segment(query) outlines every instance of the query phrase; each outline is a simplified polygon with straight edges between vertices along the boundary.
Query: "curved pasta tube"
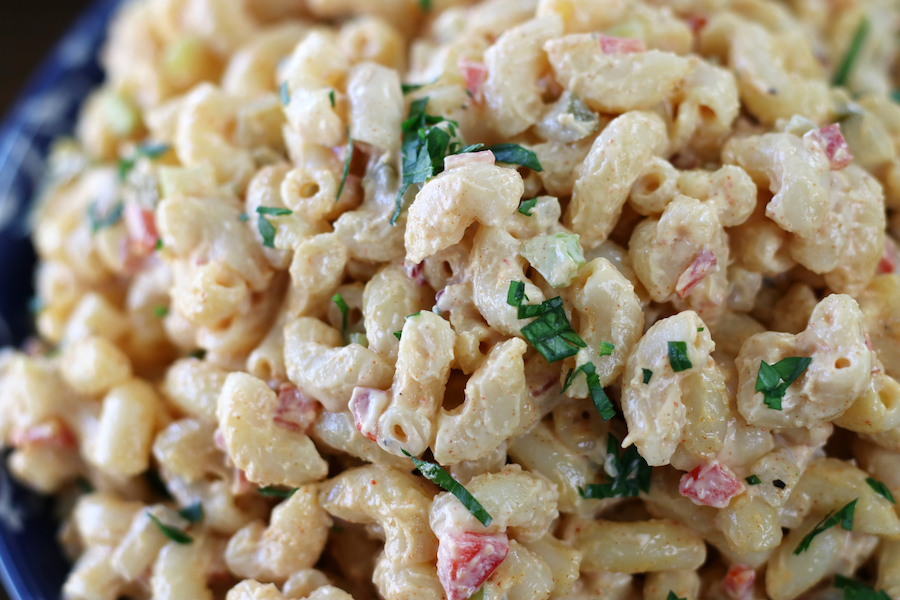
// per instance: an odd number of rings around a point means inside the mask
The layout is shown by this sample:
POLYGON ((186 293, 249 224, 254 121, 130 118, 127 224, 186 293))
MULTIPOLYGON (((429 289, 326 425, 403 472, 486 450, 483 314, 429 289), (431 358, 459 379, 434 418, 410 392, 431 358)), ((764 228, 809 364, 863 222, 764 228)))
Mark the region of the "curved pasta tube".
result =
POLYGON ((377 561, 374 578, 380 594, 388 600, 441 599, 443 592, 432 563, 437 558, 437 541, 430 529, 426 517, 431 500, 430 488, 424 481, 404 472, 378 466, 367 466, 347 470, 320 486, 320 504, 332 515, 356 523, 379 525, 385 536, 384 552, 377 561))
POLYGON ((188 167, 205 166, 212 168, 218 183, 235 185, 238 190, 245 189, 255 170, 255 164, 249 150, 238 147, 229 134, 233 130, 237 112, 237 102, 209 83, 199 85, 184 98, 179 111, 173 146, 181 163, 188 167))
POLYGON ((679 298, 703 315, 708 315, 724 303, 728 290, 726 266, 729 253, 726 236, 713 207, 686 196, 678 196, 668 205, 659 220, 651 218, 641 222, 633 231, 629 245, 629 254, 635 273, 649 293, 651 300, 663 302, 679 298))
POLYGON ((812 532, 820 517, 811 517, 804 522, 802 526, 794 529, 785 537, 781 545, 769 559, 766 571, 766 593, 774 600, 792 600, 811 588, 833 571, 851 535, 839 527, 833 527, 820 533, 814 537, 808 549, 799 555, 793 553, 805 536, 812 532))
POLYGON ((663 154, 668 144, 666 129, 661 119, 656 114, 635 111, 627 113, 613 120, 595 140, 589 153, 579 169, 579 175, 574 184, 571 201, 565 215, 565 223, 575 233, 580 234, 580 240, 585 249, 592 249, 604 242, 618 220, 624 203, 632 186, 639 176, 646 162, 653 156, 663 154))
POLYGON ((365 321, 365 331, 369 344, 369 348, 377 352, 392 364, 396 362, 400 345, 395 333, 402 330, 407 317, 426 308, 428 299, 428 286, 421 285, 408 276, 403 268, 398 265, 388 265, 377 272, 365 285, 362 308, 365 321))
POLYGON ((475 162, 442 173, 424 185, 409 210, 405 238, 407 262, 416 264, 441 250, 459 242, 463 237, 466 228, 475 222, 499 228, 517 209, 525 187, 521 177, 516 171, 480 162, 475 162))
MULTIPOLYGON (((263 584, 248 578, 229 590, 225 600, 287 600, 287 598, 297 598, 298 596, 291 594, 284 596, 274 584, 263 584)), ((334 586, 326 584, 316 588, 309 594, 303 596, 304 600, 354 600, 350 594, 334 586)))
POLYGON ((276 69, 279 60, 290 53, 309 30, 308 25, 294 21, 275 25, 253 37, 250 41, 232 55, 222 76, 222 87, 225 92, 236 95, 256 95, 275 91, 276 69))
POLYGON ((299 244, 295 250, 289 270, 292 284, 288 299, 288 310, 294 317, 322 311, 343 280, 349 254, 341 239, 333 232, 310 237, 299 244))
POLYGON ((527 598, 535 600, 546 600, 555 590, 555 581, 550 566, 537 554, 530 549, 514 540, 510 540, 508 554, 502 562, 483 585, 484 593, 490 597, 527 598))
POLYGON ((471 373, 481 366, 486 359, 491 346, 502 341, 502 336, 488 325, 479 311, 473 300, 473 291, 471 283, 450 284, 440 292, 436 306, 442 315, 449 315, 450 322, 457 334, 454 352, 459 368, 465 373, 471 373))
MULTIPOLYGON (((641 339, 630 355, 625 370, 622 394, 622 407, 629 433, 623 442, 623 448, 633 443, 651 466, 661 466, 668 463, 682 439, 689 418, 704 422, 704 411, 698 410, 696 415, 691 413, 700 406, 688 408, 694 402, 708 402, 718 407, 713 414, 724 414, 727 403, 727 394, 722 384, 715 384, 723 379, 710 355, 715 346, 702 320, 693 312, 687 311, 656 322, 641 339), (670 342, 684 342, 690 369, 674 371, 669 346, 670 342)), ((725 434, 724 430, 713 436, 719 440, 712 444, 712 452, 721 449, 725 434)), ((722 419, 721 430, 726 425, 722 419)))
MULTIPOLYGON (((575 313, 580 316, 579 335, 586 344, 573 359, 567 359, 563 366, 564 373, 571 368, 577 368, 589 362, 593 363, 602 386, 608 386, 624 372, 626 359, 641 336, 644 323, 644 317, 640 302, 634 291, 634 287, 606 258, 597 258, 580 269, 578 275, 566 292, 575 313), (612 355, 601 356, 602 343, 613 344, 612 355)), ((587 397, 588 391, 585 378, 577 378, 565 392, 570 397, 587 397)))
POLYGON ((350 106, 349 118, 350 136, 354 141, 361 141, 390 154, 400 151, 404 104, 399 77, 395 70, 373 63, 362 63, 350 69, 347 80, 347 94, 350 106))
POLYGON ((297 490, 273 510, 268 526, 262 521, 255 521, 244 527, 231 537, 225 551, 225 561, 231 571, 240 577, 251 578, 261 582, 283 584, 294 572, 311 568, 317 562, 325 544, 332 521, 328 514, 319 505, 317 485, 307 485, 297 490))
POLYGON ((887 375, 876 375, 872 379, 866 391, 856 399, 847 411, 833 421, 835 425, 858 433, 875 434, 891 430, 900 426, 900 384, 893 378, 887 375))
POLYGON ((759 188, 768 189, 774 194, 766 208, 766 215, 784 230, 802 237, 810 237, 816 234, 825 221, 830 206, 829 192, 831 188, 830 163, 821 145, 806 138, 800 138, 790 133, 770 133, 762 135, 730 140, 723 149, 723 162, 740 166, 749 174, 759 188))
POLYGON ((397 457, 382 450, 375 441, 362 434, 355 425, 353 415, 349 412, 334 413, 322 410, 309 433, 316 442, 334 450, 341 451, 371 463, 401 469, 409 465, 406 458, 397 457))
POLYGON ((691 63, 686 59, 671 53, 654 50, 634 52, 605 52, 594 34, 574 34, 548 41, 544 47, 557 79, 566 89, 575 94, 595 111, 616 114, 649 109, 671 95, 691 70, 691 63))
POLYGON ((869 486, 866 481, 867 473, 848 463, 834 458, 820 458, 810 462, 790 496, 784 508, 795 518, 801 519, 812 512, 817 515, 839 510, 852 501, 857 499, 852 530, 856 533, 894 537, 900 534, 900 521, 890 502, 869 486))
POLYGON ((521 336, 521 330, 529 321, 518 317, 518 308, 509 304, 508 295, 511 282, 518 281, 525 283, 524 293, 530 304, 538 304, 544 301, 544 294, 525 275, 528 263, 519 253, 520 243, 504 230, 496 227, 480 227, 475 237, 470 260, 469 278, 472 286, 472 298, 479 311, 490 327, 506 335, 513 336, 521 336))
POLYGON ((692 59, 690 71, 679 88, 676 115, 672 128, 671 152, 687 151, 712 159, 719 159, 719 147, 731 130, 733 123, 740 111, 740 101, 735 77, 729 70, 702 60, 692 59))
POLYGON ((539 120, 544 108, 538 81, 543 72, 546 59, 543 48, 545 42, 561 36, 563 32, 562 21, 555 14, 547 17, 537 18, 507 30, 485 53, 484 62, 488 72, 484 87, 484 94, 490 118, 494 128, 503 136, 510 137, 523 132, 539 120))
POLYGON ((213 600, 213 593, 207 585, 207 574, 211 569, 217 553, 217 542, 213 537, 204 536, 187 545, 171 542, 162 547, 153 565, 150 580, 150 587, 154 599, 167 600, 177 600, 185 598, 200 600, 213 600))
POLYGON ((343 345, 340 333, 317 319, 302 317, 286 323, 284 355, 288 378, 307 395, 322 403, 329 412, 340 412, 346 409, 354 388, 359 387, 385 389, 390 386, 393 369, 380 355, 358 344, 343 345))
POLYGON ((480 475, 469 481, 466 488, 482 505, 492 518, 491 524, 485 528, 453 494, 444 492, 435 497, 429 511, 429 521, 431 529, 439 540, 455 532, 474 532, 505 533, 523 543, 535 542, 547 534, 553 522, 559 515, 557 508, 558 491, 555 485, 538 476, 534 475, 517 465, 507 465, 499 472, 480 475))
POLYGON ((870 337, 871 343, 883 363, 885 372, 895 378, 900 377, 900 332, 898 325, 900 321, 900 275, 893 274, 877 275, 857 298, 863 314, 865 328, 870 337))
POLYGON ((424 311, 407 318, 403 326, 393 384, 389 392, 358 387, 354 391, 349 405, 361 432, 377 442, 386 451, 401 457, 404 451, 415 456, 421 455, 433 441, 436 417, 442 403, 453 357, 453 349, 456 336, 448 322, 431 312, 424 311))
POLYGON ((786 333, 766 332, 751 336, 743 345, 736 361, 739 372, 739 386, 737 392, 738 407, 743 417, 752 425, 770 428, 811 427, 830 421, 844 413, 869 386, 876 356, 867 343, 862 314, 856 301, 846 295, 830 295, 820 302, 814 310, 806 330, 795 336, 786 333), (764 394, 756 390, 760 362, 764 360, 771 365, 790 356, 808 356, 813 360, 798 380, 788 387, 782 399, 782 410, 773 410, 764 401, 764 394))
POLYGON ((279 485, 294 487, 325 477, 327 473, 327 464, 319 455, 311 440, 304 434, 276 424, 274 418, 278 403, 277 394, 263 381, 242 373, 231 373, 227 377, 218 401, 218 422, 228 453, 235 465, 246 473, 247 479, 262 486, 279 485))
POLYGON ((465 460, 476 460, 488 455, 497 445, 517 432, 522 421, 534 408, 526 394, 525 367, 523 357, 527 347, 523 340, 514 338, 496 346, 490 353, 485 361, 471 377, 466 386, 466 400, 464 404, 450 411, 442 410, 437 417, 433 450, 435 458, 440 464, 455 464, 465 460))

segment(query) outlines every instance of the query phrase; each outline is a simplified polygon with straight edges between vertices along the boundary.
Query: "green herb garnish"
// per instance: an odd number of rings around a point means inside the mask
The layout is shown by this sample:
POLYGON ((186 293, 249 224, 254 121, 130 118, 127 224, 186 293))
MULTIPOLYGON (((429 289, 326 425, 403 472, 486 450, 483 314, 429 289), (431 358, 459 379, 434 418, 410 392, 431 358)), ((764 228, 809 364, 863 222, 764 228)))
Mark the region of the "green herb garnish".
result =
POLYGON ((96 201, 90 204, 87 212, 92 235, 103 229, 111 227, 115 225, 121 220, 124 207, 123 202, 119 201, 105 214, 99 214, 96 201))
POLYGON ((418 471, 426 478, 454 495, 473 516, 486 527, 492 522, 492 518, 476 498, 470 494, 468 490, 437 464, 423 461, 402 450, 403 454, 410 458, 414 463, 418 471))
POLYGON ((814 538, 826 530, 839 524, 844 530, 851 531, 852 529, 855 508, 858 498, 846 505, 834 514, 829 514, 818 524, 814 528, 807 536, 806 535, 792 554, 798 555, 808 549, 814 538))
POLYGON ((776 410, 782 410, 782 399, 787 389, 808 367, 812 359, 808 357, 788 357, 772 365, 761 360, 755 390, 764 394, 764 402, 770 408, 776 410))
POLYGON ((856 30, 849 46, 833 78, 832 83, 835 87, 845 86, 847 82, 860 52, 864 44, 870 25, 868 17, 864 16, 860 22, 856 30))
POLYGON ((330 90, 329 95, 330 103, 332 108, 335 108, 336 104, 335 97, 335 92, 332 88, 332 90, 330 90))
POLYGON ((190 523, 196 523, 204 519, 205 513, 201 502, 197 502, 178 511, 179 515, 190 523))
POLYGON ((535 206, 538 198, 531 198, 533 199, 523 200, 519 205, 518 212, 526 216, 532 216, 532 210, 535 206))
POLYGON ((534 321, 524 326, 521 331, 526 340, 541 353, 548 362, 554 362, 576 354, 579 348, 588 347, 572 328, 563 308, 562 299, 558 297, 546 301, 539 305, 524 305, 521 300, 525 299, 523 282, 515 281, 510 283, 507 303, 518 308, 518 319, 537 317, 534 321))
POLYGON ((679 598, 671 589, 668 593, 666 600, 686 600, 681 598, 679 598))
POLYGON ((169 309, 165 306, 159 305, 154 307, 153 311, 155 316, 159 318, 165 318, 169 313, 169 309))
POLYGON ((349 128, 347 128, 348 148, 341 181, 336 197, 336 201, 339 200, 345 186, 350 169, 354 150, 354 140, 350 137, 349 128))
POLYGON ((608 459, 615 473, 610 482, 599 484, 588 484, 585 489, 579 488, 578 490, 581 497, 586 499, 590 498, 599 499, 621 497, 636 497, 640 492, 649 493, 652 469, 639 453, 636 447, 632 445, 619 456, 620 442, 613 434, 609 432, 607 447, 608 459))
POLYGON ((393 335, 400 341, 402 337, 402 330, 400 331, 395 331, 393 335))
POLYGON ((274 240, 276 233, 275 228, 266 217, 266 215, 275 216, 284 216, 292 214, 292 211, 288 209, 264 206, 260 206, 256 210, 258 214, 258 229, 263 239, 263 246, 270 248, 274 248, 274 240))
POLYGON ((643 376, 643 382, 645 385, 649 383, 651 379, 653 374, 651 370, 644 368, 643 370, 642 368, 643 376))
POLYGON ((279 89, 279 93, 281 104, 286 107, 290 102, 290 93, 288 88, 287 81, 286 81, 281 84, 279 89))
POLYGON ((157 517, 147 511, 147 516, 154 522, 164 535, 176 543, 184 545, 192 543, 193 539, 183 531, 177 528, 166 525, 160 521, 157 517))
POLYGON ((686 370, 692 368, 692 364, 689 359, 687 353, 687 346, 686 342, 680 341, 668 341, 668 353, 670 366, 674 372, 681 372, 686 370))
POLYGON ((757 485, 761 484, 761 480, 760 479, 757 475, 753 474, 750 476, 745 478, 745 481, 750 485, 757 485))
POLYGON ((564 392, 571 384, 576 376, 581 372, 585 374, 590 395, 596 409, 604 421, 608 421, 617 414, 612 404, 605 392, 596 373, 595 365, 590 361, 573 370, 569 370, 563 388, 564 392))
POLYGON ((267 486, 256 490, 263 496, 283 498, 290 498, 297 490, 296 488, 290 489, 285 489, 274 486, 267 486))
POLYGON ((874 491, 888 500, 892 504, 896 504, 896 500, 888 487, 883 483, 871 477, 866 478, 866 482, 874 491))
POLYGON ((840 589, 844 589, 844 600, 891 600, 891 597, 883 590, 876 591, 860 582, 836 573, 834 579, 834 587, 840 589))
POLYGON ((541 165, 535 153, 517 144, 509 143, 505 143, 485 148, 494 154, 496 161, 500 163, 513 164, 524 166, 538 172, 543 170, 541 165))
POLYGON ((346 341, 348 325, 348 320, 349 308, 341 294, 337 293, 332 299, 339 309, 342 316, 342 335, 346 341))

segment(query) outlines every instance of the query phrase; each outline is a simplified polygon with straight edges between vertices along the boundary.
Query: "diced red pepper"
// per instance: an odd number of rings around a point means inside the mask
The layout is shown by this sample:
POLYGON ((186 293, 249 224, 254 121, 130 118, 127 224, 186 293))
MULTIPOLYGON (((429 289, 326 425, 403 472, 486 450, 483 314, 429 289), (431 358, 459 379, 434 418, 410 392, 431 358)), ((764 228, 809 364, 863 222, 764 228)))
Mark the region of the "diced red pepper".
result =
POLYGON ((509 541, 507 535, 502 533, 497 534, 462 532, 453 532, 440 537, 437 558, 437 570, 439 579, 449 600, 466 600, 474 594, 493 573, 506 557, 509 550, 509 541))
POLYGON ((604 54, 622 54, 646 52, 647 49, 644 41, 640 39, 630 38, 612 37, 600 35, 600 45, 604 54))
POLYGON ((143 207, 133 202, 127 202, 124 207, 123 216, 131 245, 134 252, 140 256, 145 256, 154 251, 160 238, 155 224, 154 213, 152 209, 143 207))
POLYGON ((714 460, 710 462, 702 464, 683 476, 680 481, 679 493, 683 496, 691 499, 695 504, 720 508, 727 507, 731 499, 744 491, 745 487, 729 468, 714 460))
POLYGON ((886 237, 884 250, 881 258, 877 266, 876 274, 886 274, 895 272, 897 268, 897 246, 890 237, 886 237))
POLYGON ((297 432, 306 433, 314 423, 318 415, 318 402, 309 398, 298 388, 294 384, 287 383, 281 385, 278 391, 278 401, 273 418, 274 424, 297 432))
POLYGON ((830 163, 831 170, 839 170, 844 168, 852 162, 853 157, 845 140, 841 132, 839 124, 835 123, 827 126, 820 129, 811 131, 804 136, 817 142, 821 145, 830 163))
POLYGON ((727 595, 734 600, 745 600, 751 596, 756 576, 756 572, 751 567, 741 564, 735 564, 729 570, 722 582, 722 588, 727 595))
POLYGON ((54 417, 37 425, 32 426, 24 431, 13 433, 11 441, 13 446, 32 445, 45 446, 66 449, 77 447, 77 439, 67 424, 60 419, 54 417))
POLYGON ((488 71, 484 63, 473 61, 462 56, 458 61, 457 65, 466 84, 467 91, 476 104, 482 104, 484 98, 483 87, 488 75, 488 71))
POLYGON ((693 289, 697 285, 706 277, 717 269, 717 259, 710 249, 706 247, 697 255, 688 269, 682 273, 677 282, 675 290, 677 295, 681 298, 685 298, 693 289))

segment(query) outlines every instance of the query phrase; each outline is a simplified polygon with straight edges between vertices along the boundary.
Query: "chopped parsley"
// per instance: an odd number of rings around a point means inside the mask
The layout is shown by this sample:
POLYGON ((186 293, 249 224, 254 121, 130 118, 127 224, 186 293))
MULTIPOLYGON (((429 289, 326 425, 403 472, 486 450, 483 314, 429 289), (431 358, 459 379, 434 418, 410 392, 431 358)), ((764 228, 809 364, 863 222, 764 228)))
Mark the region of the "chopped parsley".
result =
POLYGON ((697 329, 698 334, 700 332, 702 332, 706 329, 703 327, 701 327, 697 329))
POLYGON ((119 179, 124 181, 134 167, 139 157, 145 157, 151 160, 155 160, 172 150, 170 145, 163 143, 146 142, 137 146, 134 158, 130 159, 120 159, 117 166, 119 179))
POLYGON ((274 486, 267 486, 256 490, 263 496, 283 498, 289 498, 298 490, 295 488, 289 489, 285 489, 274 486))
POLYGON ((347 128, 347 137, 349 141, 347 155, 345 162, 341 182, 336 197, 336 203, 340 198, 345 186, 350 169, 354 150, 354 141, 352 137, 350 137, 349 128, 347 128))
POLYGON ((336 104, 335 99, 335 92, 333 89, 329 92, 329 96, 331 107, 335 108, 336 104))
POLYGON ((532 210, 535 206, 538 198, 532 198, 527 200, 523 200, 518 208, 518 212, 526 216, 532 216, 532 210))
POLYGON ((806 369, 813 360, 808 357, 787 357, 772 365, 761 360, 755 390, 764 394, 764 402, 770 408, 776 410, 782 410, 782 399, 787 389, 806 369))
POLYGON ((535 153, 517 144, 509 143, 505 143, 485 148, 493 152, 496 161, 500 163, 514 164, 526 167, 538 172, 543 170, 541 165, 535 153))
POLYGON ((753 474, 748 477, 745 478, 745 480, 748 484, 753 486, 761 484, 761 480, 760 479, 757 475, 753 474))
POLYGON ((428 12, 432 9, 432 5, 431 0, 418 0, 420 6, 423 11, 428 12))
POLYGON ((605 392, 596 373, 595 365, 590 361, 573 370, 571 368, 567 376, 563 388, 563 392, 570 386, 576 376, 581 372, 585 374, 591 398, 596 409, 604 421, 608 421, 617 414, 612 404, 605 392))
POLYGON ((671 589, 668 593, 666 600, 686 600, 682 598, 679 598, 671 589))
POLYGON ((204 519, 205 513, 201 502, 197 502, 178 511, 179 515, 190 523, 196 523, 204 519))
POLYGON ((263 239, 263 246, 270 248, 274 248, 274 240, 276 233, 275 228, 266 217, 266 215, 275 216, 284 216, 292 214, 291 210, 284 208, 278 208, 265 206, 261 206, 256 209, 258 216, 258 229, 263 239))
POLYGON ((893 495, 887 486, 883 483, 871 477, 866 478, 866 482, 874 491, 888 500, 892 504, 896 504, 896 501, 893 495))
POLYGON ((395 331, 393 335, 400 341, 402 337, 402 330, 400 331, 395 331))
POLYGON ((600 346, 599 354, 602 358, 602 356, 611 356, 615 349, 615 345, 611 343, 603 341, 600 346))
POLYGON ((555 362, 576 354, 579 348, 588 347, 572 328, 563 308, 562 300, 559 296, 537 305, 525 305, 521 302, 526 298, 524 292, 524 283, 519 281, 510 282, 507 303, 518 308, 518 319, 537 317, 534 321, 524 326, 521 331, 526 340, 541 353, 548 362, 555 362))
POLYGON ((288 88, 287 81, 284 81, 281 85, 279 89, 279 93, 281 104, 286 107, 290 102, 290 93, 288 88))
POLYGON ((159 305, 154 307, 153 311, 155 316, 159 318, 163 318, 167 316, 170 310, 165 306, 159 305))
POLYGON ((860 22, 856 30, 848 48, 841 61, 838 68, 833 77, 832 84, 837 87, 846 85, 856 61, 865 42, 870 26, 870 21, 865 15, 860 22))
POLYGON ((668 354, 670 366, 674 372, 681 372, 689 369, 693 366, 688 357, 687 352, 687 346, 686 342, 680 341, 668 341, 668 354))
POLYGON ((883 590, 876 591, 860 582, 839 574, 835 574, 834 581, 834 587, 838 589, 843 589, 844 593, 844 600, 891 600, 891 597, 883 590))
POLYGON ((347 340, 348 318, 349 308, 341 294, 337 293, 332 299, 340 311, 342 316, 342 335, 346 344, 347 340))
POLYGON ((104 214, 100 214, 96 201, 89 205, 87 213, 92 235, 103 229, 111 227, 117 224, 122 218, 124 206, 123 202, 119 201, 104 214))
POLYGON ((653 374, 651 370, 644 368, 643 370, 642 368, 643 376, 643 382, 645 385, 649 383, 651 379, 653 374))
POLYGON ((155 251, 159 252, 160 251, 162 250, 163 246, 163 239, 159 238, 156 243, 155 247, 155 251))
POLYGON ((826 530, 831 528, 839 524, 844 530, 851 531, 852 529, 855 507, 858 499, 856 499, 846 505, 834 514, 830 514, 817 524, 809 534, 805 536, 793 553, 794 555, 798 555, 809 549, 810 545, 814 538, 826 530))
POLYGON ((636 446, 632 445, 619 456, 620 443, 614 434, 609 433, 607 447, 607 463, 611 468, 607 471, 612 473, 610 482, 599 484, 588 484, 585 489, 579 487, 578 491, 581 497, 586 499, 590 498, 597 499, 625 497, 637 497, 640 492, 649 493, 652 469, 638 452, 636 446))
POLYGON ((147 511, 147 516, 154 522, 164 535, 176 543, 184 545, 192 543, 193 539, 182 530, 162 523, 158 518, 147 511))
POLYGON ((403 454, 410 458, 414 463, 418 471, 426 478, 454 495, 473 516, 486 527, 490 525, 493 519, 476 498, 470 494, 468 490, 437 464, 424 461, 412 456, 403 449, 403 454))

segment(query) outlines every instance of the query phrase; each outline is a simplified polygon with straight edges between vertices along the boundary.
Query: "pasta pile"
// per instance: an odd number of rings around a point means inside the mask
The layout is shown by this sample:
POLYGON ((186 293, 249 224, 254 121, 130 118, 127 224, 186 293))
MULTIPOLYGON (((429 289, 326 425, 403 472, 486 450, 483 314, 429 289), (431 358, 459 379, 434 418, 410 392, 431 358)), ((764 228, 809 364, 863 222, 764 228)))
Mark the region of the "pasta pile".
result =
POLYGON ((900 198, 899 5, 884 0, 131 0, 114 19, 104 57, 108 79, 85 103, 75 138, 56 144, 35 221, 37 339, 0 357, 0 432, 12 474, 37 491, 58 496, 64 520, 59 539, 75 564, 62 592, 66 600, 349 600, 755 600, 900 600, 900 277, 897 272, 900 198))

